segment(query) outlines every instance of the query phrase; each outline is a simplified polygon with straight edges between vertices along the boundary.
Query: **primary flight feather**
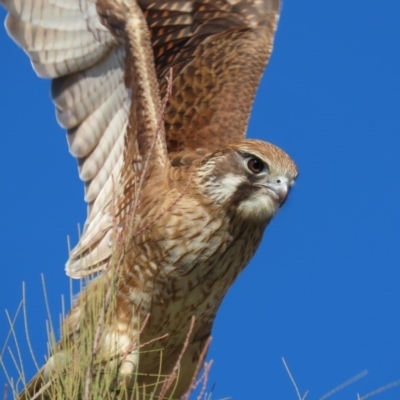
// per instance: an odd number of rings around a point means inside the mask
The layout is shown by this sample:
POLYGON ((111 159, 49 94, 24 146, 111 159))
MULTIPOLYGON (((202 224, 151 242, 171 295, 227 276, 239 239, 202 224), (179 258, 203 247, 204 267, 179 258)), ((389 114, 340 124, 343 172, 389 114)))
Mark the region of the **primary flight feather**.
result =
MULTIPOLYGON (((88 213, 82 238, 71 253, 65 269, 69 277, 80 278, 98 274, 81 293, 64 323, 62 333, 71 347, 78 346, 89 304, 101 291, 106 297, 112 292, 116 299, 107 306, 107 315, 112 315, 113 321, 102 326, 101 347, 118 369, 117 385, 139 386, 143 397, 171 393, 178 399, 189 389, 208 340, 216 313, 227 290, 255 253, 267 225, 285 201, 297 175, 297 168, 287 154, 270 143, 245 139, 250 110, 262 74, 270 55, 279 14, 279 0, 13 0, 0 0, 7 10, 6 28, 11 37, 27 52, 38 75, 52 79, 52 95, 60 124, 66 128, 70 152, 77 158, 80 176, 84 182, 88 213), (157 375, 169 376, 178 365, 180 372, 173 390, 157 383, 157 375), (138 347, 139 340, 148 344, 142 352, 138 347), (194 323, 188 337, 191 319, 194 323)), ((65 342, 61 341, 55 354, 27 387, 21 397, 46 396, 45 385, 51 381, 55 360, 63 358, 65 342)))

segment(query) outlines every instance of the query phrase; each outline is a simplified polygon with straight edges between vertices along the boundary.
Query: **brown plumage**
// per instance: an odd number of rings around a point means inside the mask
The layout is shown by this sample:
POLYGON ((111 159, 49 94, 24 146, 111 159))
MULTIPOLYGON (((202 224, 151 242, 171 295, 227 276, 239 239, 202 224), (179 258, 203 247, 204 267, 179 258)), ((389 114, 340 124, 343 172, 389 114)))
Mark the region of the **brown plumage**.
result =
MULTIPOLYGON (((173 371, 186 339, 191 319, 195 316, 195 324, 181 362, 174 398, 180 398, 188 388, 210 334, 215 315, 226 292, 256 251, 266 227, 285 200, 297 174, 296 166, 286 153, 269 143, 244 139, 251 106, 257 86, 271 51, 279 10, 279 0, 157 0, 153 1, 141 0, 75 0, 25 0, 23 5, 15 0, 0 0, 10 12, 6 24, 9 33, 29 54, 39 75, 54 78, 52 90, 59 122, 67 128, 70 150, 78 159, 80 174, 86 185, 86 199, 89 204, 87 222, 78 246, 72 251, 65 270, 70 277, 79 278, 102 272, 82 292, 64 323, 62 335, 73 348, 82 334, 82 323, 88 319, 88 304, 95 303, 99 292, 105 292, 105 299, 114 298, 107 305, 99 343, 105 362, 112 360, 119 368, 118 384, 132 385, 135 379, 146 393, 160 393, 162 384, 153 388, 157 373, 168 375, 173 371), (172 90, 163 120, 161 97, 167 94, 169 68, 173 70, 172 90), (162 339, 150 342, 142 353, 132 344, 148 342, 165 335, 162 339)), ((56 353, 28 387, 21 398, 29 398, 51 379, 54 360, 63 359, 66 340, 60 342, 56 353)))

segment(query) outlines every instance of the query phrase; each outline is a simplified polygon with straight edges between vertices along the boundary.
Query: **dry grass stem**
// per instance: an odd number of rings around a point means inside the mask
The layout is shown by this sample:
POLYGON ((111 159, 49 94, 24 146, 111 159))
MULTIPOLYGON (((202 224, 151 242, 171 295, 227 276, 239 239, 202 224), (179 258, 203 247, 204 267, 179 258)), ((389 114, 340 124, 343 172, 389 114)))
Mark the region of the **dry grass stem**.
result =
POLYGON ((294 379, 286 362, 284 358, 282 356, 282 361, 287 372, 292 383, 294 387, 299 400, 304 400, 308 394, 308 389, 306 392, 303 397, 300 394, 300 392, 294 379))
POLYGON ((99 353, 104 323, 105 309, 109 302, 109 297, 110 291, 108 291, 106 295, 104 306, 101 308, 97 322, 94 336, 93 345, 92 351, 90 355, 90 362, 89 366, 86 371, 85 383, 84 396, 84 400, 91 400, 91 389, 93 376, 93 372, 95 359, 99 353))
MULTIPOLYGON (((16 311, 14 319, 10 322, 8 311, 6 309, 6 315, 10 325, 10 329, 8 333, 4 344, 0 354, 0 363, 4 372, 9 385, 12 389, 12 391, 14 387, 12 379, 8 372, 4 363, 4 356, 6 352, 6 349, 8 352, 9 347, 7 346, 10 339, 13 334, 15 323, 21 309, 22 305, 22 301, 21 301, 16 311)), ((18 343, 15 344, 18 346, 18 343)))
POLYGON ((161 399, 165 397, 166 393, 170 388, 172 384, 175 380, 177 376, 177 372, 179 369, 180 363, 183 356, 189 344, 189 340, 194 328, 195 322, 195 318, 196 317, 192 316, 191 321, 187 335, 180 354, 176 363, 169 377, 167 378, 162 387, 159 395, 161 399))
POLYGON ((164 125, 165 114, 170 97, 172 93, 173 75, 173 70, 174 69, 170 68, 166 93, 163 100, 161 110, 161 114, 157 122, 157 127, 147 156, 145 162, 142 172, 140 176, 138 187, 136 192, 134 205, 133 210, 133 222, 132 226, 134 226, 135 219, 137 214, 137 211, 139 207, 141 195, 143 188, 145 178, 149 170, 150 163, 158 136, 164 125))
POLYGON ((364 377, 368 374, 368 370, 365 370, 360 373, 356 375, 348 380, 337 386, 333 389, 318 399, 320 400, 324 400, 338 392, 348 386, 352 384, 360 379, 364 377))
POLYGON ((55 331, 52 322, 50 310, 49 303, 47 296, 47 292, 45 282, 44 276, 45 275, 41 274, 42 285, 45 303, 47 315, 48 315, 49 333, 49 339, 53 340, 52 345, 53 347, 55 343, 54 338, 54 337, 51 338, 52 335, 55 331), (51 336, 50 334, 51 332, 51 336))
POLYGON ((198 397, 197 396, 197 400, 201 400, 205 394, 206 392, 206 388, 208 381, 209 372, 213 363, 213 362, 211 359, 207 364, 207 361, 204 365, 204 372, 201 379, 203 382, 202 388, 200 393, 198 397))
POLYGON ((49 381, 40 388, 34 396, 29 399, 31 400, 35 400, 39 398, 45 391, 49 389, 49 388, 53 382, 54 381, 49 381))
POLYGON ((23 301, 22 299, 23 307, 23 315, 24 321, 25 335, 30 353, 35 366, 37 370, 39 370, 39 366, 36 360, 30 338, 28 327, 27 315, 26 304, 26 299, 25 282, 22 283, 23 301))
POLYGON ((358 394, 357 400, 365 400, 383 392, 390 389, 400 385, 400 380, 398 380, 393 382, 376 389, 360 397, 358 394))
POLYGON ((182 398, 182 400, 189 400, 190 395, 198 386, 201 382, 202 378, 200 378, 197 382, 196 379, 201 369, 212 339, 213 338, 209 337, 206 342, 203 348, 201 355, 200 355, 194 375, 193 375, 191 383, 187 392, 182 398))
POLYGON ((18 344, 18 339, 15 330, 15 326, 16 320, 19 314, 22 307, 22 300, 17 309, 14 319, 11 318, 7 310, 6 311, 6 315, 10 328, 9 334, 8 336, 1 355, 1 363, 6 374, 7 379, 9 382, 11 387, 13 387, 12 382, 6 371, 5 367, 2 360, 3 358, 4 351, 6 348, 13 362, 15 368, 18 374, 19 380, 25 383, 25 376, 23 367, 22 358, 20 354, 20 348, 18 344), (7 344, 11 336, 14 340, 14 342, 17 353, 18 354, 19 362, 18 362, 13 353, 11 349, 7 344))

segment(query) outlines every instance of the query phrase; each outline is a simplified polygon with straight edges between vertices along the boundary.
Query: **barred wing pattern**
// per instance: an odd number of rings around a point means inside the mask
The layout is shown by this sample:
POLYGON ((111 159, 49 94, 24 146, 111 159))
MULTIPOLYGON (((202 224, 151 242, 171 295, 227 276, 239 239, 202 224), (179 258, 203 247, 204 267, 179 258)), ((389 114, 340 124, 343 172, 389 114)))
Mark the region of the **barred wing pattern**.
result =
MULTIPOLYGON (((143 156, 134 137, 127 152, 127 136, 130 106, 134 94, 127 90, 124 78, 129 67, 123 43, 102 24, 95 0, 0 0, 9 11, 6 23, 8 32, 30 57, 33 67, 39 76, 52 79, 52 95, 59 123, 66 128, 70 153, 77 158, 80 176, 85 184, 85 199, 88 204, 88 214, 83 234, 76 248, 72 250, 66 269, 68 275, 75 279, 106 269, 111 252, 113 223, 122 228, 126 213, 113 210, 113 197, 125 193, 124 205, 133 201, 134 192, 125 189, 121 173, 134 163, 140 172, 143 156)), ((165 119, 166 145, 171 159, 182 159, 187 154, 200 149, 209 152, 245 136, 249 115, 256 89, 271 52, 279 11, 279 0, 138 0, 150 29, 154 58, 161 94, 165 94, 168 69, 173 68, 173 88, 165 119)))

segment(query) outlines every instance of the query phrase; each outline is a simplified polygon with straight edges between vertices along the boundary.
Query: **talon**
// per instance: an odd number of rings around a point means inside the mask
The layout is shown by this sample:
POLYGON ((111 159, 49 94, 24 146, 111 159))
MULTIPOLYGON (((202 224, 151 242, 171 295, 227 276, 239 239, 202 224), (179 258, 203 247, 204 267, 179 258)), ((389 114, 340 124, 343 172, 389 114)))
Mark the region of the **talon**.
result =
POLYGON ((135 350, 135 352, 128 354, 123 361, 118 374, 118 382, 117 380, 118 387, 124 386, 129 387, 133 387, 139 360, 138 354, 135 350))

